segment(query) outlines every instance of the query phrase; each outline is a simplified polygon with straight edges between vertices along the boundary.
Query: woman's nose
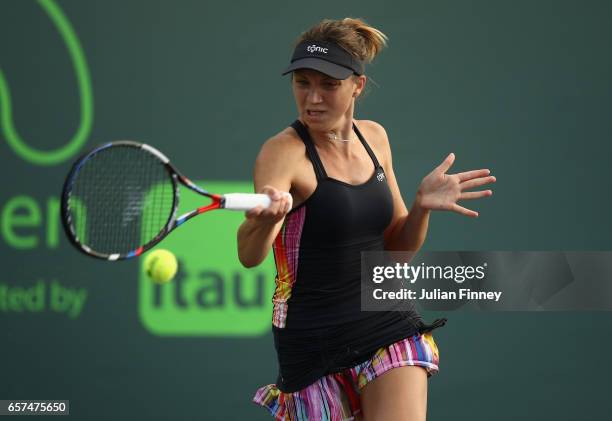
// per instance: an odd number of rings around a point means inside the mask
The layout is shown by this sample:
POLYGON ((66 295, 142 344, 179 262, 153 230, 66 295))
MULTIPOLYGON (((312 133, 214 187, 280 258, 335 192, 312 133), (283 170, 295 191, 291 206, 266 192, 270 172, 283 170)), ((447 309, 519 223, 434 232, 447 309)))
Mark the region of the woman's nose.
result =
POLYGON ((322 102, 322 97, 318 91, 318 89, 314 88, 316 89, 311 89, 308 94, 308 99, 310 103, 318 103, 322 102))

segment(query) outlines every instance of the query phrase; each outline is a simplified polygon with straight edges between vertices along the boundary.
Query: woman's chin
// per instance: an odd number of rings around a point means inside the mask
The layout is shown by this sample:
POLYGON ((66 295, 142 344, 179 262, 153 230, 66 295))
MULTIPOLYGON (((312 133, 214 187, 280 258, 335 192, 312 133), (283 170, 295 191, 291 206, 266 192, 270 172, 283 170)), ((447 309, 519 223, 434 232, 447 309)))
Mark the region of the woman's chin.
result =
POLYGON ((306 124, 310 128, 320 131, 328 131, 333 125, 329 123, 328 119, 317 116, 313 117, 307 114, 302 115, 302 119, 306 124))

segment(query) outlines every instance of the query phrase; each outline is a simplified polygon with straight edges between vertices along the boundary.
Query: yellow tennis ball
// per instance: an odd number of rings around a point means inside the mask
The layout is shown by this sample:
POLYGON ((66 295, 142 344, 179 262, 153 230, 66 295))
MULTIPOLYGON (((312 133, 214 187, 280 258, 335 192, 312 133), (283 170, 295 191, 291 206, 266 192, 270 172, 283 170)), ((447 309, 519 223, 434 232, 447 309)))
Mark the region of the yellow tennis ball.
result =
POLYGON ((144 268, 147 274, 154 282, 161 283, 166 283, 172 280, 176 273, 178 268, 177 259, 173 253, 164 249, 158 249, 148 253, 144 261, 144 268))

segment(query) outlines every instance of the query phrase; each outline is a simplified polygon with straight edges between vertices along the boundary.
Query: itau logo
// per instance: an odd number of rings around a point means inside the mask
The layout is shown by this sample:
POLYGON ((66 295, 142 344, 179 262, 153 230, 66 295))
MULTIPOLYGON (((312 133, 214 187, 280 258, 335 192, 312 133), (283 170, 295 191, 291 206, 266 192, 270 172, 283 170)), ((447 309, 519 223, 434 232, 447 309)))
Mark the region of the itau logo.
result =
MULTIPOLYGON (((245 218, 242 212, 215 211, 189 221, 156 247, 169 250, 177 256, 179 268, 175 278, 169 283, 160 285, 151 281, 141 265, 139 273, 139 317, 145 328, 153 334, 160 336, 258 336, 268 333, 271 325, 272 307, 271 301, 275 287, 274 278, 276 274, 272 252, 264 263, 255 268, 247 269, 240 264, 237 255, 236 231, 245 218)), ((196 183, 216 192, 251 191, 252 185, 248 182, 220 182, 202 181, 196 183)), ((182 195, 179 214, 202 205, 202 198, 194 194, 182 195)))
POLYGON ((321 52, 322 53, 327 54, 328 50, 328 48, 322 47, 314 44, 307 47, 307 51, 311 53, 317 52, 321 52))

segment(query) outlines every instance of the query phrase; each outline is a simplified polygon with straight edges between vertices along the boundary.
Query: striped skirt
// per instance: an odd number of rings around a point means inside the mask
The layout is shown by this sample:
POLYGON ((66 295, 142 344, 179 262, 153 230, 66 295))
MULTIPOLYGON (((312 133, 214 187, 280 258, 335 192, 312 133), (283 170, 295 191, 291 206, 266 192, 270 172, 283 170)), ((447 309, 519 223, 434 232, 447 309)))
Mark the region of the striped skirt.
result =
POLYGON ((361 411, 359 394, 361 389, 367 384, 390 369, 405 366, 420 366, 426 369, 429 377, 438 371, 439 353, 431 332, 417 334, 380 349, 368 360, 356 366, 338 373, 333 373, 323 377, 314 383, 303 389, 292 393, 285 393, 280 391, 275 384, 264 386, 257 390, 252 402, 267 408, 276 420, 306 421, 310 420, 333 421, 353 420, 355 415, 361 411))

